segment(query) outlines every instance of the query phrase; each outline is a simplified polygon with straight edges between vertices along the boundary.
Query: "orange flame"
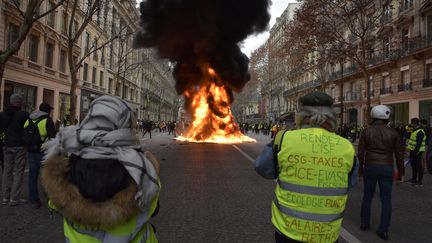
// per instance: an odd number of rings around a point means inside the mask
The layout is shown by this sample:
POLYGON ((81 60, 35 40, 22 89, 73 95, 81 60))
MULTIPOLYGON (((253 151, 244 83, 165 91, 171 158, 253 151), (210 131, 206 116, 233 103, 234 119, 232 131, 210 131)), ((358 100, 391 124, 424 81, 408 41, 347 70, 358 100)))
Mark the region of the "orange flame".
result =
POLYGON ((185 134, 176 138, 177 140, 190 142, 205 143, 226 143, 230 144, 234 143, 251 142, 256 142, 256 140, 242 134, 238 126, 235 122, 230 107, 231 102, 228 94, 224 86, 219 84, 216 84, 212 77, 216 78, 217 75, 213 69, 208 68, 209 80, 204 83, 199 89, 192 92, 187 91, 183 94, 188 98, 191 98, 192 115, 193 121, 189 128, 185 134))

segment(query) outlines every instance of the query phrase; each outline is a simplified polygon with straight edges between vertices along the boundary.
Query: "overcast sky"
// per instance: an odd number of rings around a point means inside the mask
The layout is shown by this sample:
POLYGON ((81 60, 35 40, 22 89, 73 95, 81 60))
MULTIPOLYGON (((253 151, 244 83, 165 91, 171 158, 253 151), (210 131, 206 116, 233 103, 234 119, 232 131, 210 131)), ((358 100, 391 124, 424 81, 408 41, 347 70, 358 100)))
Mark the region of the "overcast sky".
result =
POLYGON ((242 50, 246 55, 250 56, 251 53, 265 42, 269 36, 269 32, 270 28, 275 24, 276 18, 280 16, 283 12, 289 3, 297 2, 294 0, 272 0, 272 4, 270 8, 271 20, 269 30, 264 33, 258 35, 252 36, 245 40, 244 44, 243 42, 242 50))

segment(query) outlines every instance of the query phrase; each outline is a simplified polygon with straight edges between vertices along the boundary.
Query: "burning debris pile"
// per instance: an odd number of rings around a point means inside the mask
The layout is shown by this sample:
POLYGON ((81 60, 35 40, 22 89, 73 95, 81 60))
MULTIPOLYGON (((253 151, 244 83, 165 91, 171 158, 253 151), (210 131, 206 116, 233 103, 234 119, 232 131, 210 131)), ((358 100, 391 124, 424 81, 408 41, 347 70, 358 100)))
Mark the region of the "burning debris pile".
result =
POLYGON ((183 94, 186 100, 186 110, 192 114, 193 122, 186 135, 180 139, 199 142, 228 142, 235 137, 237 142, 252 140, 243 135, 234 121, 230 108, 233 98, 232 90, 239 93, 250 78, 248 70, 249 61, 246 55, 242 53, 238 45, 242 41, 249 35, 264 31, 267 27, 270 17, 268 11, 270 0, 146 0, 140 3, 141 18, 140 29, 135 36, 134 43, 135 47, 156 48, 160 56, 168 59, 176 65, 173 74, 176 81, 176 89, 179 94, 183 94))

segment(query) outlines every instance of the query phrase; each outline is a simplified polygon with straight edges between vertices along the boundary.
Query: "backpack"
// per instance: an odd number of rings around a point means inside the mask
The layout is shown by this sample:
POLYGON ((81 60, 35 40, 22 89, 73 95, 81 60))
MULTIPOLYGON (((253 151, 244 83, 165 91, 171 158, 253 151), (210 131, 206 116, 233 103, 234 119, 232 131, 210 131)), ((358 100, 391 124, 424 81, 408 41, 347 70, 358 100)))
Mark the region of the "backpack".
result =
POLYGON ((39 152, 42 145, 44 141, 41 138, 38 127, 38 123, 47 118, 48 117, 44 116, 38 119, 39 120, 33 121, 32 119, 28 119, 28 126, 24 128, 23 135, 23 140, 29 152, 39 152))

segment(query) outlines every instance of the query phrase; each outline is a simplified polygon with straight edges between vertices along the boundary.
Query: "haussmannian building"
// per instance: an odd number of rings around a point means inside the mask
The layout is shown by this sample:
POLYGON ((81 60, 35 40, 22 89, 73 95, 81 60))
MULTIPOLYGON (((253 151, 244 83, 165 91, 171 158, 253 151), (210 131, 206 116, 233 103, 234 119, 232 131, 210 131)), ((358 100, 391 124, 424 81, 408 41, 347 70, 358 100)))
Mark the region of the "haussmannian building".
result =
MULTIPOLYGON (((115 95, 121 97, 132 105, 139 119, 166 120, 175 120, 178 108, 177 95, 174 89, 174 81, 171 74, 172 71, 166 60, 160 60, 152 49, 145 49, 133 50, 131 46, 132 35, 126 35, 131 37, 116 40, 110 43, 103 48, 89 55, 83 62, 78 74, 79 80, 77 107, 78 119, 83 118, 88 110, 91 101, 102 95, 115 95)), ((54 11, 36 22, 21 47, 18 53, 10 58, 7 64, 0 89, 0 105, 1 109, 8 105, 11 93, 21 93, 25 100, 24 109, 30 112, 38 107, 41 102, 47 102, 54 107, 52 115, 55 120, 62 121, 70 111, 70 76, 67 58, 66 39, 66 33, 69 21, 69 10, 61 6, 54 11)), ((107 1, 103 0, 99 9, 80 37, 73 50, 76 54, 76 58, 81 57, 94 46, 98 46, 110 39, 112 33, 121 29, 126 33, 132 33, 138 28, 139 14, 135 1, 130 0, 122 1, 107 1)), ((2 49, 17 36, 18 27, 22 21, 14 5, 8 1, 1 1, 0 44, 2 49)), ((56 1, 44 1, 40 9, 48 9, 56 1)), ((78 15, 74 21, 78 24, 80 20, 78 15)), ((22 10, 26 1, 21 1, 22 10)))
MULTIPOLYGON (((370 73, 371 85, 370 95, 372 105, 384 104, 393 108, 393 114, 392 121, 396 124, 408 124, 411 118, 417 117, 427 120, 430 124, 432 120, 432 2, 425 0, 405 0, 403 1, 389 1, 383 8, 387 9, 382 17, 381 24, 378 30, 379 38, 369 54, 368 69, 370 73)), ((329 94, 335 98, 335 104, 339 106, 343 97, 344 103, 344 122, 348 124, 364 124, 366 120, 366 85, 363 77, 358 67, 350 63, 345 63, 343 69, 338 65, 329 68, 328 79, 324 89, 329 94), (343 83, 343 93, 339 92, 343 83)), ((297 82, 291 82, 291 87, 284 90, 284 97, 290 109, 297 106, 298 97, 313 90, 322 89, 321 84, 311 75, 306 72, 301 75, 297 75, 297 82)))

